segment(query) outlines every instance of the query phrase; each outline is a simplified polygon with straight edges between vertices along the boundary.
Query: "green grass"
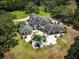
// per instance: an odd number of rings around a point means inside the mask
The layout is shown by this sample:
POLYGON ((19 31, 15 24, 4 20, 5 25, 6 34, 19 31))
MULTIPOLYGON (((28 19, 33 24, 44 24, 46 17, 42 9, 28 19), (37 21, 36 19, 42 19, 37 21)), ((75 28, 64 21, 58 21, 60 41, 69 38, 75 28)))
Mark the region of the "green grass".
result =
POLYGON ((43 7, 39 7, 39 14, 37 15, 42 16, 51 16, 49 12, 45 12, 43 7))
POLYGON ((17 17, 15 18, 18 19, 24 18, 28 15, 24 12, 26 11, 21 11, 17 10, 15 11, 9 12, 17 17))
MULTIPOLYGON (((15 18, 18 19, 19 19, 27 17, 28 14, 25 13, 25 11, 16 10, 16 11, 9 12, 17 17, 15 18)), ((43 9, 45 8, 39 7, 39 14, 37 15, 42 16, 50 16, 50 13, 49 12, 45 12, 43 9)))
POLYGON ((39 14, 37 15, 42 16, 50 16, 50 13, 43 11, 39 11, 39 14))
POLYGON ((57 40, 57 45, 61 45, 59 46, 63 45, 67 37, 67 34, 66 34, 62 37, 58 37, 57 40))
POLYGON ((69 47, 68 41, 70 40, 70 36, 66 33, 65 34, 63 37, 58 37, 57 40, 57 46, 58 46, 60 50, 68 49, 69 47))

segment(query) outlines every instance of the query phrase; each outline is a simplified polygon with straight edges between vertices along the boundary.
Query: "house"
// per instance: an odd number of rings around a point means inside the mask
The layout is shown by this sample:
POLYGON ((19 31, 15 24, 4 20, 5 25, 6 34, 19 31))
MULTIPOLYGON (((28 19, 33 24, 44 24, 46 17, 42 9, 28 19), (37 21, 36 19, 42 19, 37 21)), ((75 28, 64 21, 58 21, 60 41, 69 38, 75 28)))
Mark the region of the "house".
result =
POLYGON ((36 14, 32 13, 30 16, 29 21, 28 19, 28 24, 34 28, 32 29, 35 29, 36 30, 38 26, 38 16, 36 14))
POLYGON ((26 25, 26 23, 27 22, 23 21, 21 22, 20 23, 20 27, 22 27, 26 25))
MULTIPOLYGON (((54 19, 54 21, 47 17, 39 16, 35 15, 37 14, 32 13, 30 16, 29 20, 27 21, 21 22, 19 32, 22 34, 26 34, 26 35, 31 33, 33 29, 34 30, 39 30, 45 32, 49 34, 56 34, 65 32, 65 30, 64 26, 62 26, 58 24, 57 24, 52 23, 54 24, 49 23, 53 21, 54 23, 55 21, 54 19)), ((57 23, 57 21, 55 22, 57 23)))
POLYGON ((47 33, 52 34, 59 34, 60 32, 60 34, 65 32, 65 28, 64 27, 59 25, 55 25, 51 24, 49 30, 48 28, 47 33))
POLYGON ((21 25, 19 29, 20 34, 27 36, 27 35, 31 34, 31 33, 33 29, 31 26, 26 24, 27 25, 21 25))
POLYGON ((38 16, 33 13, 32 13, 29 19, 28 24, 32 26, 35 30, 40 29, 45 25, 50 22, 48 21, 51 20, 47 17, 38 16))
POLYGON ((56 40, 58 39, 54 36, 56 35, 50 35, 48 36, 47 36, 45 45, 50 45, 57 44, 56 40))
POLYGON ((39 30, 45 28, 43 27, 47 24, 49 24, 49 20, 44 17, 39 17, 38 20, 39 20, 38 23, 39 27, 38 28, 39 30))
POLYGON ((65 30, 64 27, 58 24, 55 24, 55 23, 58 23, 58 22, 47 17, 43 17, 43 16, 37 16, 36 14, 33 13, 30 15, 30 17, 28 21, 21 22, 21 24, 20 24, 20 31, 21 33, 24 33, 24 34, 27 33, 27 34, 32 32, 32 30, 39 30, 48 33, 48 34, 56 34, 56 33, 62 33, 65 32, 65 30), (49 23, 53 21, 53 24, 49 23), (56 22, 54 23, 54 22, 56 22))
MULTIPOLYGON (((37 15, 33 13, 29 16, 31 17, 26 21, 21 22, 20 25, 19 31, 20 33, 21 34, 25 36, 26 36, 28 37, 24 40, 27 42, 29 42, 31 39, 32 41, 32 47, 34 48, 43 47, 43 45, 47 45, 56 44, 57 42, 56 41, 57 39, 55 38, 60 36, 60 35, 66 31, 64 27, 65 26, 63 26, 57 23, 59 23, 56 19, 56 21, 48 17, 43 16, 45 17, 41 16, 37 16, 37 15), (44 36, 42 35, 46 36, 45 40, 46 38, 46 42, 43 41, 43 37, 41 37, 41 41, 39 41, 35 40, 37 41, 33 40, 32 39, 32 37, 34 33, 39 34, 37 35, 44 36), (55 36, 56 36, 57 37, 55 37, 55 36)), ((36 39, 40 39, 38 38, 36 38, 36 39)), ((35 39, 35 38, 34 38, 34 39, 35 39)))

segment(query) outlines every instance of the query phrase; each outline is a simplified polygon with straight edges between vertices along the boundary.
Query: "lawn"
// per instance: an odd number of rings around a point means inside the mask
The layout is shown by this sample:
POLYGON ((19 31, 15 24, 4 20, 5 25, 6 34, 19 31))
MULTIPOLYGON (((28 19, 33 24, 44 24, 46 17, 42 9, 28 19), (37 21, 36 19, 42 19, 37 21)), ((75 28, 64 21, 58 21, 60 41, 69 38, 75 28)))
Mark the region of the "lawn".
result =
MULTIPOLYGON (((59 51, 59 48, 55 48, 55 46, 47 46, 43 48, 39 48, 39 49, 32 49, 32 46, 30 44, 26 43, 24 40, 21 39, 20 35, 18 35, 17 37, 15 37, 17 40, 19 40, 19 44, 15 48, 13 48, 9 51, 12 52, 15 55, 15 59, 51 59, 54 58, 56 59, 58 58, 61 57, 61 54, 60 53, 62 53, 59 51), (58 57, 59 54, 59 57, 58 57)), ((67 50, 65 50, 66 52, 63 52, 63 50, 64 48, 62 47, 63 49, 61 50, 63 53, 66 53, 67 52, 67 50)), ((63 56, 63 57, 65 57, 63 56)), ((58 45, 57 46, 58 46, 58 45)), ((60 46, 61 47, 61 46, 60 46)), ((64 54, 63 54, 64 55, 64 54)))
POLYGON ((57 45, 56 45, 58 49, 64 53, 65 56, 67 54, 67 50, 70 48, 70 44, 69 43, 71 39, 68 33, 65 33, 65 35, 61 37, 58 37, 57 40, 57 45))
POLYGON ((14 53, 16 59, 43 59, 43 55, 41 55, 45 52, 46 48, 38 49, 32 49, 32 46, 29 44, 25 42, 23 41, 25 40, 22 40, 19 34, 16 38, 18 41, 19 39, 19 44, 14 48, 11 49, 11 52, 14 53))
POLYGON ((43 11, 39 11, 39 14, 37 15, 42 16, 50 16, 50 13, 48 12, 43 11))
MULTIPOLYGON (((18 33, 17 37, 15 37, 17 41, 18 39, 19 43, 16 47, 12 48, 10 52, 12 52, 15 56, 16 59, 49 59, 50 57, 53 58, 53 56, 57 56, 58 53, 60 55, 59 53, 61 52, 65 54, 63 54, 64 56, 67 52, 68 47, 69 48, 68 42, 69 38, 68 34, 66 34, 62 37, 59 37, 57 41, 59 43, 57 45, 49 46, 47 46, 43 48, 36 49, 32 49, 32 48, 31 44, 26 43, 22 38, 21 40, 21 37, 18 33), (54 54, 56 50, 57 52, 58 50, 57 54, 54 54), (56 47, 56 49, 54 50, 53 49, 56 47), (51 54, 50 52, 51 50, 51 54)), ((60 56, 59 55, 59 57, 60 57, 60 56)))
MULTIPOLYGON (((20 19, 24 18, 28 16, 29 15, 25 13, 25 11, 16 10, 16 11, 9 12, 17 17, 16 18, 16 19, 20 19)), ((39 10, 39 14, 37 15, 42 16, 50 16, 50 13, 48 12, 46 12, 43 10, 44 9, 40 7, 39 10)))
POLYGON ((58 45, 63 44, 61 43, 65 43, 63 42, 69 39, 69 37, 67 33, 65 33, 64 36, 60 37, 57 38, 57 41, 58 45))
POLYGON ((51 16, 49 12, 45 12, 43 7, 39 7, 39 14, 37 15, 42 16, 51 16))
POLYGON ((21 11, 17 10, 15 11, 9 12, 17 17, 15 18, 18 19, 24 18, 28 15, 24 12, 26 11, 21 11))

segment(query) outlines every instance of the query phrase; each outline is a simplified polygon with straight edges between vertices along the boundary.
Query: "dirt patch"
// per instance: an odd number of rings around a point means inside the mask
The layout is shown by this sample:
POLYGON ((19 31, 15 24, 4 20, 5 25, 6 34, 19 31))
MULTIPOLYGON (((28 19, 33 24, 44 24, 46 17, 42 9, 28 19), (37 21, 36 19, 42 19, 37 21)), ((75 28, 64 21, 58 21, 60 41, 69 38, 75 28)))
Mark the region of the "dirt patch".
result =
POLYGON ((4 58, 2 59, 15 59, 15 55, 13 53, 9 52, 5 52, 4 54, 4 58))
POLYGON ((55 47, 51 47, 53 48, 49 48, 45 51, 43 57, 44 55, 44 59, 64 59, 64 57, 62 53, 63 52, 61 52, 55 47))
POLYGON ((4 53, 4 58, 2 59, 10 59, 9 53, 7 52, 4 53))
POLYGON ((73 26, 68 26, 70 27, 66 26, 68 34, 70 35, 73 40, 76 36, 79 36, 79 31, 76 31, 76 30, 71 27, 73 26))

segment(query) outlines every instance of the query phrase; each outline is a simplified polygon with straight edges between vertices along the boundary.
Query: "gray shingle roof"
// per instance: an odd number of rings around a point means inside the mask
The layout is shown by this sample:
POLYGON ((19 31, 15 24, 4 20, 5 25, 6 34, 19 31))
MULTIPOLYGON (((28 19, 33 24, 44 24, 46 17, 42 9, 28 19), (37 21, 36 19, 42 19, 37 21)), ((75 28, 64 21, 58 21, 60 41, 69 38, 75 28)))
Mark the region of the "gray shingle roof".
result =
POLYGON ((44 25, 44 30, 47 31, 49 30, 50 26, 49 22, 48 24, 44 25))
POLYGON ((21 22, 20 23, 20 27, 22 27, 26 25, 26 23, 27 22, 23 21, 21 22))
POLYGON ((26 21, 22 22, 21 21, 19 32, 22 34, 26 35, 31 33, 33 29, 41 30, 46 32, 47 33, 55 33, 60 32, 58 33, 65 32, 65 30, 63 26, 52 24, 49 22, 51 21, 49 17, 47 17, 37 16, 36 14, 32 13, 30 16, 29 21, 28 19, 28 24, 27 26, 26 21))
POLYGON ((33 25, 32 26, 36 24, 38 24, 38 16, 36 14, 32 13, 30 16, 29 21, 28 20, 29 25, 33 25))
POLYGON ((43 26, 47 24, 48 22, 49 24, 49 19, 46 17, 44 17, 38 16, 33 13, 32 14, 30 17, 29 22, 28 20, 29 25, 33 26, 38 25, 43 26))
POLYGON ((25 25, 19 28, 19 32, 24 35, 26 35, 31 34, 31 33, 33 29, 30 25, 25 25))
POLYGON ((43 17, 39 17, 38 20, 39 20, 39 24, 42 26, 47 25, 45 24, 49 23, 48 19, 47 19, 43 17))
POLYGON ((48 33, 57 33, 57 32, 61 33, 65 32, 65 31, 64 27, 63 27, 59 25, 50 25, 50 29, 49 27, 48 33))

